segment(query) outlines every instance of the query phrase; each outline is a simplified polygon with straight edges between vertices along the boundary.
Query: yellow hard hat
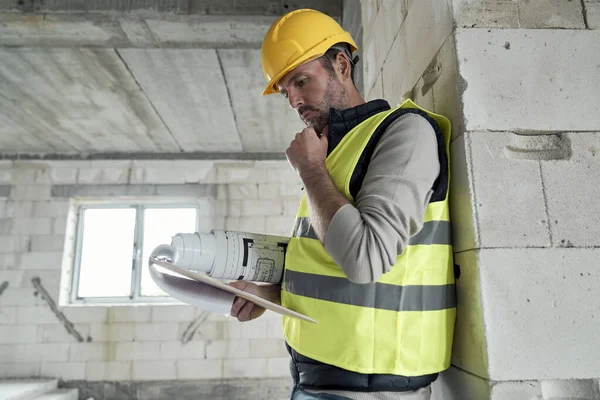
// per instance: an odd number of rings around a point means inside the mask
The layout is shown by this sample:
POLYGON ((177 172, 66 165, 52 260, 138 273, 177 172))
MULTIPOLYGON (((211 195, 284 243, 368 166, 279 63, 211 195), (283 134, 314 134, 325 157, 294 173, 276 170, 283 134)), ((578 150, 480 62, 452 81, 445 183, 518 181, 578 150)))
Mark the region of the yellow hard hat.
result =
POLYGON ((262 95, 278 93, 277 83, 283 76, 298 66, 322 56, 332 46, 338 43, 348 43, 351 53, 357 50, 357 46, 350 34, 346 31, 331 17, 318 11, 310 9, 300 9, 291 12, 279 18, 270 28, 266 34, 262 46, 262 56, 261 60, 263 72, 268 83, 262 95))

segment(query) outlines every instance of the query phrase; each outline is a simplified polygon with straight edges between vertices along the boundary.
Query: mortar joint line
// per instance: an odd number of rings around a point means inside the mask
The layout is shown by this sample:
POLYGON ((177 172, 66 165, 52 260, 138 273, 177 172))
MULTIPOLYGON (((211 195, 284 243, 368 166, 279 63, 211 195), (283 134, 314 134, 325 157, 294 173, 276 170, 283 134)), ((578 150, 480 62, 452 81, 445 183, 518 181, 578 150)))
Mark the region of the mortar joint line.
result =
POLYGON ((582 11, 582 15, 585 28, 585 29, 589 30, 590 28, 588 20, 587 9, 586 4, 586 0, 581 0, 582 11))
POLYGON ((538 161, 539 170, 542 189, 542 193, 546 217, 549 240, 550 240, 550 247, 554 247, 554 241, 552 232, 550 216, 548 206, 548 197, 546 191, 543 175, 542 169, 542 165, 541 161, 538 161))

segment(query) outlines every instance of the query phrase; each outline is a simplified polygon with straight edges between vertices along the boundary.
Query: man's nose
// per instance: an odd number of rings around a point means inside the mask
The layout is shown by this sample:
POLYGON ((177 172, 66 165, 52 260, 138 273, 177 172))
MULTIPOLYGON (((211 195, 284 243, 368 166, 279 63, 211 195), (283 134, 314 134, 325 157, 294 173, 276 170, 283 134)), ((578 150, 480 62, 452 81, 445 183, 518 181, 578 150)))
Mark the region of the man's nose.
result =
POLYGON ((301 97, 297 91, 293 90, 288 92, 288 99, 291 107, 296 110, 304 104, 302 97, 301 97))

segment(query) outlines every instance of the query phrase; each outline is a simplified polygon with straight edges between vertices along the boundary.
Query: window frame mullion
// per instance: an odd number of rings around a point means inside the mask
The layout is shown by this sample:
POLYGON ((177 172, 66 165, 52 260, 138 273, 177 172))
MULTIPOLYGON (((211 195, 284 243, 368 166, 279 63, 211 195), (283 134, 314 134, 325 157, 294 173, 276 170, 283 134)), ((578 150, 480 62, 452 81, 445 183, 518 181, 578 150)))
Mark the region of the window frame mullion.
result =
POLYGON ((141 256, 143 249, 143 236, 144 226, 143 222, 144 214, 144 209, 142 205, 137 205, 133 207, 136 209, 136 217, 135 236, 132 261, 132 269, 131 292, 130 299, 135 302, 139 301, 141 289, 141 256))

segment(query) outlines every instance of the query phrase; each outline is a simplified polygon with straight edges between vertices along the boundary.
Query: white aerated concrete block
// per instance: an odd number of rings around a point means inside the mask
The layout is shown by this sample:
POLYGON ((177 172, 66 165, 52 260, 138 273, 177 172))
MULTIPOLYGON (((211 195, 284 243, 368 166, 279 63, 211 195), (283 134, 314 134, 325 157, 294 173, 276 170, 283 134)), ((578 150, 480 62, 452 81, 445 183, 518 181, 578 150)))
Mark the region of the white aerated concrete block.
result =
POLYGON ((21 283, 22 283, 25 271, 19 270, 3 270, 3 266, 0 262, 0 270, 2 270, 0 279, 1 282, 8 282, 9 287, 13 288, 17 287, 21 287, 21 283))
POLYGON ((133 342, 129 343, 117 343, 115 351, 115 359, 119 361, 136 360, 144 360, 159 359, 160 355, 160 342, 133 342))
POLYGON ((384 99, 385 97, 384 86, 382 80, 383 73, 380 71, 375 79, 375 80, 372 87, 370 91, 366 97, 366 100, 369 101, 379 99, 384 99))
POLYGON ((238 326, 240 329, 240 337, 248 339, 261 339, 267 337, 267 322, 260 319, 257 319, 252 321, 241 323, 236 321, 238 326))
POLYGON ((99 361, 90 361, 85 363, 85 379, 91 381, 110 381, 131 380, 131 368, 132 370, 131 362, 125 361, 111 361, 107 362, 99 361))
POLYGON ((205 348, 205 352, 206 358, 210 359, 214 359, 227 358, 228 356, 228 340, 210 340, 206 341, 205 348))
POLYGON ((134 338, 134 324, 130 323, 117 323, 111 324, 101 323, 97 324, 93 323, 89 325, 89 334, 94 342, 131 342, 134 338))
POLYGON ((466 85, 462 98, 467 131, 483 130, 558 131, 597 130, 599 125, 600 105, 600 74, 593 72, 600 63, 600 31, 588 30, 570 30, 480 29, 457 29, 456 37, 460 74, 466 85))
POLYGON ((4 307, 7 306, 30 306, 37 305, 41 306, 47 303, 41 299, 41 296, 37 295, 32 287, 26 287, 24 288, 9 288, 2 293, 2 296, 0 296, 0 306, 4 307))
MULTIPOLYGON (((47 179, 55 184, 73 184, 77 183, 78 169, 76 168, 52 168, 47 171, 43 179, 47 179)), ((45 181, 41 181, 40 183, 45 183, 45 181)))
MULTIPOLYGON (((16 254, 3 254, 0 250, 0 269, 3 270, 7 270, 16 269, 18 265, 19 261, 19 259, 16 254)), ((0 236, 0 241, 7 238, 9 238, 5 236, 0 236)))
POLYGON ((258 199, 267 199, 265 200, 275 199, 279 198, 281 194, 280 190, 282 185, 279 183, 276 182, 272 183, 265 183, 257 185, 258 191, 257 193, 258 199))
POLYGON ((492 28, 496 27, 501 28, 519 28, 519 12, 518 1, 479 0, 453 0, 453 6, 454 16, 457 26, 463 28, 470 28, 481 27, 492 28))
POLYGON ((49 377, 60 378, 64 380, 81 380, 85 379, 85 363, 81 362, 53 363, 48 362, 48 363, 43 362, 41 365, 40 372, 42 376, 49 377))
POLYGON ((490 376, 491 380, 526 380, 574 378, 583 379, 592 379, 600 376, 596 336, 589 333, 600 331, 600 298, 596 295, 600 289, 598 266, 600 262, 600 249, 583 249, 545 248, 541 249, 485 249, 478 252, 476 265, 467 268, 478 268, 490 376))
POLYGON ((256 358, 248 359, 241 358, 239 359, 227 359, 223 360, 223 378, 258 378, 264 376, 264 371, 267 370, 267 365, 268 359, 264 358, 256 358))
POLYGON ((103 168, 96 167, 94 168, 80 168, 78 174, 78 178, 77 182, 80 184, 121 184, 128 183, 129 175, 130 172, 128 167, 122 168, 109 168, 111 167, 103 168))
POLYGON ((24 184, 20 184, 13 187, 11 194, 11 198, 16 201, 25 200, 43 200, 51 198, 51 185, 49 184, 28 185, 24 184))
POLYGON ((290 237, 293 229, 294 221, 294 217, 288 216, 266 216, 266 229, 264 233, 268 234, 284 236, 290 237))
POLYGON ((585 29, 581 2, 574 1, 554 0, 520 0, 518 3, 520 28, 552 28, 575 29, 585 29))
POLYGON ((70 345, 69 352, 69 360, 74 361, 104 361, 112 358, 112 352, 114 352, 114 346, 107 343, 74 343, 70 345))
POLYGON ((270 338, 284 338, 283 334, 282 323, 281 319, 275 319, 267 321, 267 337, 270 338))
POLYGON ((28 236, 14 236, 2 235, 0 238, 0 253, 22 253, 28 251, 30 240, 28 236))
POLYGON ((250 341, 247 339, 231 339, 227 341, 227 358, 246 358, 250 357, 250 341))
MULTIPOLYGON (((77 341, 77 338, 68 332, 64 325, 60 324, 42 324, 38 326, 37 342, 44 343, 73 343, 77 341)), ((86 324, 74 324, 74 328, 85 340, 90 334, 90 327, 86 324)), ((91 338, 95 341, 95 336, 91 338)))
POLYGON ((17 318, 17 323, 25 325, 28 324, 34 324, 55 323, 59 321, 56 316, 50 308, 46 305, 42 306, 30 306, 18 307, 17 318))
POLYGON ((14 307, 13 307, 4 306, 0 307, 0 325, 2 325, 15 324, 17 319, 17 309, 21 309, 20 308, 14 307))
POLYGON ((14 363, 4 363, 0 359, 0 377, 5 378, 28 378, 40 375, 40 363, 24 363, 20 362, 14 363))
POLYGON ((270 338, 268 339, 250 339, 250 357, 265 357, 269 358, 274 357, 285 357, 288 353, 286 349, 284 339, 274 339, 270 338))
POLYGON ((193 306, 187 305, 162 305, 152 307, 151 317, 151 321, 156 322, 172 322, 189 321, 193 320, 195 314, 195 310, 193 306))
POLYGON ((520 28, 524 29, 533 28, 548 28, 581 29, 585 28, 582 11, 581 2, 557 0, 517 0, 509 1, 487 0, 453 0, 453 7, 457 26, 464 28, 520 28))
POLYGON ((280 215, 283 213, 283 204, 281 200, 275 199, 270 200, 244 200, 242 204, 241 217, 265 216, 280 215))
POLYGON ((52 252, 61 251, 64 249, 65 239, 65 235, 58 234, 54 235, 40 235, 42 236, 34 235, 31 236, 31 248, 32 252, 52 252))
POLYGON ((143 306, 120 306, 118 307, 111 307, 108 312, 108 322, 114 323, 125 322, 145 322, 150 321, 151 317, 151 307, 143 306))
POLYGON ((62 252, 30 252, 21 254, 20 259, 20 268, 28 270, 55 270, 59 271, 61 267, 62 263, 62 252))
POLYGON ((267 376, 274 378, 286 378, 290 377, 290 360, 289 356, 285 357, 277 357, 269 358, 267 362, 267 376))
POLYGON ((3 344, 32 344, 36 342, 37 332, 37 325, 0 325, 0 343, 3 344))
POLYGON ((71 307, 63 308, 62 311, 69 321, 75 323, 95 323, 105 322, 107 319, 107 315, 108 311, 107 307, 86 306, 88 307, 71 307))
POLYGON ((175 361, 165 360, 159 361, 133 361, 131 378, 134 380, 165 380, 176 379, 177 377, 175 365, 175 361))
POLYGON ((600 1, 596 0, 585 0, 586 13, 589 29, 600 29, 600 1))
POLYGON ((176 367, 177 379, 218 379, 223 378, 223 360, 217 359, 212 360, 206 359, 208 360, 180 360, 176 361, 176 367))
POLYGON ((450 369, 444 371, 432 385, 432 395, 431 400, 463 400, 467 399, 488 400, 538 400, 541 393, 539 382, 533 381, 497 382, 492 382, 454 367, 450 367, 450 369))
POLYGON ((167 323, 137 323, 134 327, 134 341, 154 341, 173 340, 177 340, 179 327, 178 323, 174 322, 167 323))
POLYGON ((217 163, 217 178, 219 182, 224 183, 256 183, 256 184, 269 182, 267 170, 262 168, 257 168, 253 165, 249 164, 246 166, 237 164, 217 163))
POLYGON ((65 362, 69 360, 69 344, 32 344, 28 345, 22 346, 22 350, 18 357, 21 362, 38 362, 42 361, 47 362, 65 362))
POLYGON ((35 202, 31 201, 9 201, 11 202, 6 202, 4 207, 3 214, 4 217, 32 217, 33 215, 34 206, 35 202))
POLYGON ((33 217, 66 217, 68 213, 70 205, 69 201, 57 201, 49 200, 51 201, 35 202, 33 204, 33 217))
POLYGON ((406 93, 412 90, 415 85, 451 33, 453 26, 453 18, 450 0, 424 0, 419 2, 419 7, 410 7, 405 19, 383 66, 384 95, 393 107, 402 101, 406 93))
POLYGON ((246 217, 227 217, 225 220, 225 229, 230 230, 243 232, 256 233, 264 233, 266 230, 266 216, 250 216, 246 217))
MULTIPOLYGON (((208 320, 201 323, 194 331, 193 340, 214 340, 223 338, 223 322, 211 321, 208 320)), ((190 323, 179 323, 179 337, 182 337, 188 330, 190 323)))
POLYGON ((470 182, 473 188, 475 211, 478 234, 478 247, 517 247, 550 246, 550 239, 539 163, 535 161, 507 158, 506 148, 511 144, 511 133, 495 132, 470 132, 464 134, 468 141, 471 177, 470 182))
POLYGON ((205 359, 205 348, 206 344, 202 341, 192 341, 184 344, 180 341, 166 341, 160 343, 160 359, 165 360, 190 359, 205 359))
POLYGON ((570 159, 562 161, 545 161, 541 163, 543 180, 547 201, 553 244, 561 247, 600 246, 600 202, 594 200, 600 198, 600 187, 594 183, 600 175, 600 133, 572 133, 567 135, 571 144, 572 154, 570 159), (585 202, 585 208, 580 207, 585 202))
MULTIPOLYGON (((259 198, 258 184, 230 184, 225 186, 225 192, 226 198, 234 200, 250 200, 259 198)), ((267 185, 266 183, 261 185, 267 185)))

